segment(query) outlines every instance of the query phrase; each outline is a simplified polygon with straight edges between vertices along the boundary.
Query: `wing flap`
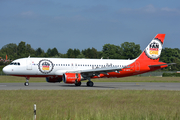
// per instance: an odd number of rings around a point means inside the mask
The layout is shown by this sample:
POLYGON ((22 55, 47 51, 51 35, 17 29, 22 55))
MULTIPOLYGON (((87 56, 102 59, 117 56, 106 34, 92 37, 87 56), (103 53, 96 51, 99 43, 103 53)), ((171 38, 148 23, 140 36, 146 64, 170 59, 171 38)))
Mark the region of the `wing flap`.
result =
POLYGON ((120 70, 121 72, 123 68, 126 68, 124 67, 103 67, 105 68, 100 68, 90 69, 84 70, 72 71, 68 71, 66 72, 75 73, 88 74, 89 74, 90 77, 92 74, 102 74, 100 73, 105 74, 107 74, 109 72, 117 72, 117 74, 120 70))

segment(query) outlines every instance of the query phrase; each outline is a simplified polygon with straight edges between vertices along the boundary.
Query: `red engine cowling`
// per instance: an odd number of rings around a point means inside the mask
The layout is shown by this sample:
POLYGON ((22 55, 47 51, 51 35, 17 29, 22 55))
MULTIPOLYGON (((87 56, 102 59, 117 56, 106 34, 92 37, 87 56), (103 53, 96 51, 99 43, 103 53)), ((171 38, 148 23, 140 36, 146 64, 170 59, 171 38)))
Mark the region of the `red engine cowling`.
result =
POLYGON ((46 77, 46 81, 50 83, 61 82, 62 81, 62 77, 46 77))
POLYGON ((76 82, 80 82, 81 80, 81 74, 77 73, 65 73, 63 74, 63 78, 62 78, 64 83, 74 84, 76 82))

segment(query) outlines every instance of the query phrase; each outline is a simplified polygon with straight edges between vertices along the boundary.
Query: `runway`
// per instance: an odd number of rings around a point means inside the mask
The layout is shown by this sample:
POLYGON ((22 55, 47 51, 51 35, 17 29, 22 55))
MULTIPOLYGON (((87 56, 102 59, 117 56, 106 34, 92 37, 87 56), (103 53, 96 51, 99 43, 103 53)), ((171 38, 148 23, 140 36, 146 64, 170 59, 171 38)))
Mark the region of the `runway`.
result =
POLYGON ((94 86, 92 87, 88 87, 86 86, 86 82, 83 82, 81 86, 75 86, 74 84, 56 83, 31 83, 31 81, 29 86, 24 86, 24 83, 0 83, 0 90, 175 90, 180 91, 180 83, 162 83, 144 82, 94 82, 94 86))

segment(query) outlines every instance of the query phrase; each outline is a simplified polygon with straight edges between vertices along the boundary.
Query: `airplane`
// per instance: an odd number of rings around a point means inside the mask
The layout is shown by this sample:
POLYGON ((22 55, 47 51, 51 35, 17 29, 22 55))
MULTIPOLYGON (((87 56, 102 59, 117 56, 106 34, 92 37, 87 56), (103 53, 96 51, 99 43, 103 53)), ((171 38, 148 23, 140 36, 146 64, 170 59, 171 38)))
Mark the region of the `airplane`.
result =
POLYGON ((91 87, 95 84, 91 81, 91 79, 98 78, 110 78, 115 77, 117 78, 130 76, 137 75, 148 72, 153 71, 167 67, 171 65, 176 63, 170 63, 168 64, 163 62, 159 62, 161 52, 165 36, 165 34, 157 34, 140 55, 140 56, 134 59, 130 60, 108 59, 88 59, 66 58, 35 58, 31 57, 25 58, 21 58, 13 61, 8 65, 3 68, 3 72, 6 74, 14 76, 24 77, 26 78, 26 82, 24 84, 25 86, 29 86, 29 78, 32 77, 45 77, 47 82, 52 83, 60 82, 63 81, 64 83, 71 84, 75 84, 75 86, 81 86, 81 81, 88 80, 87 84, 86 85, 91 87))

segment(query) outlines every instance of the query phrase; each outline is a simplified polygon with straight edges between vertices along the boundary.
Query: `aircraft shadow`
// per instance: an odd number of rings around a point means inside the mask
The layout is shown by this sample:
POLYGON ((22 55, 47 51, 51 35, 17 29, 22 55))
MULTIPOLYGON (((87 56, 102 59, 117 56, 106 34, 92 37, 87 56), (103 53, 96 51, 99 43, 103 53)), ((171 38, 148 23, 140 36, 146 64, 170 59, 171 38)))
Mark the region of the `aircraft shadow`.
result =
POLYGON ((108 88, 111 89, 109 88, 114 89, 117 87, 102 86, 98 86, 94 85, 93 87, 89 87, 85 85, 78 86, 72 85, 59 85, 57 86, 64 87, 70 87, 77 88, 75 87, 80 88, 92 88, 90 89, 97 88, 108 88))

